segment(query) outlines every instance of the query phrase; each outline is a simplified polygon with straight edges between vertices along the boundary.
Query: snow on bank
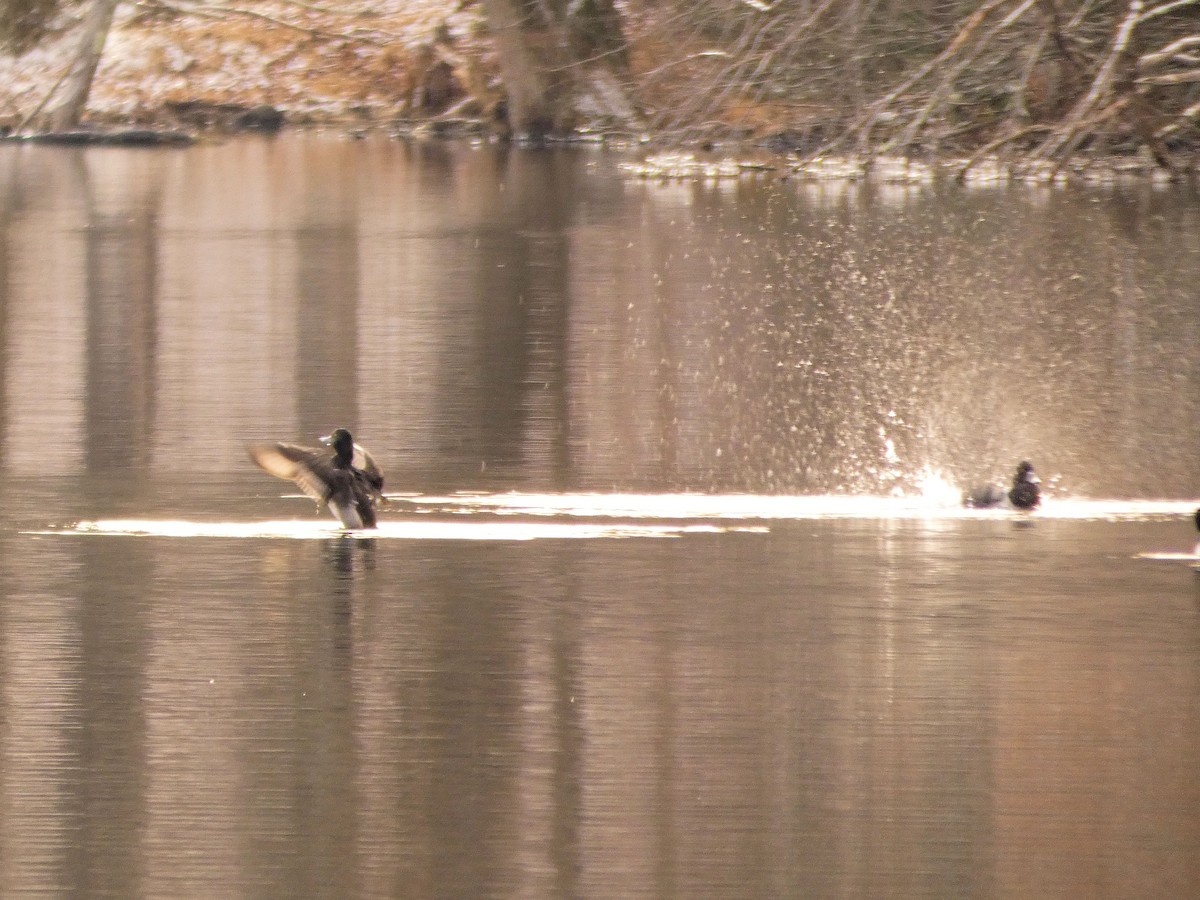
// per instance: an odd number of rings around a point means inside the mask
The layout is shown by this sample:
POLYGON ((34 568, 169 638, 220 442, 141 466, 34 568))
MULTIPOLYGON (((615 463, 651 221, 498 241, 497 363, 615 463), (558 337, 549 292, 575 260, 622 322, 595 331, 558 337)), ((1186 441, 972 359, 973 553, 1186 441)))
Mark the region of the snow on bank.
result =
MULTIPOLYGON (((269 103, 304 121, 359 115, 378 118, 400 111, 414 91, 414 62, 443 22, 460 39, 478 32, 477 15, 444 0, 344 0, 337 4, 309 5, 258 3, 246 8, 259 15, 149 16, 131 4, 122 4, 107 43, 87 107, 90 120, 132 122, 157 121, 171 104, 229 104, 246 107, 269 103)), ((45 41, 20 57, 0 56, 0 125, 15 126, 37 107, 62 74, 78 44, 79 11, 61 16, 45 41)))

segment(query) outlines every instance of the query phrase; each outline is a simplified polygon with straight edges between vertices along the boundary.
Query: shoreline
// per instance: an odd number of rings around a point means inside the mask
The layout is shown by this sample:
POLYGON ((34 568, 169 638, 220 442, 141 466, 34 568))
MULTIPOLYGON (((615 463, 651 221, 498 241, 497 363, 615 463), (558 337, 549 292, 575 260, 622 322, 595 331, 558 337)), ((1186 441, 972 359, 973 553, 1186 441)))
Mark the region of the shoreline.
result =
POLYGON ((353 141, 375 136, 401 142, 478 142, 522 148, 595 147, 638 153, 639 161, 620 164, 627 176, 646 181, 689 181, 710 182, 757 177, 799 181, 915 185, 949 181, 968 184, 1011 184, 1065 187, 1072 184, 1091 186, 1144 185, 1159 187, 1200 184, 1200 161, 1176 173, 1166 170, 1147 155, 1076 155, 1064 163, 1032 162, 1013 155, 921 157, 884 154, 856 157, 838 153, 812 157, 774 150, 760 142, 734 140, 687 143, 652 134, 634 135, 621 131, 590 130, 548 137, 535 142, 510 140, 491 131, 480 122, 466 119, 431 121, 374 121, 362 116, 329 116, 292 124, 283 111, 264 105, 190 103, 165 106, 161 117, 140 117, 137 122, 90 120, 69 131, 17 134, 0 127, 0 143, 72 147, 183 148, 255 135, 268 137, 293 133, 334 133, 353 141))
POLYGON ((628 167, 628 175, 651 180, 717 180, 762 175, 813 180, 918 183, 945 178, 977 182, 1194 184, 1200 175, 1200 149, 1183 143, 1167 167, 1141 150, 1123 155, 1119 146, 1082 150, 1063 162, 1023 158, 1020 145, 976 158, 987 147, 929 154, 889 155, 881 145, 862 154, 820 153, 822 141, 846 125, 832 105, 808 103, 803 129, 774 114, 771 104, 688 132, 616 129, 599 122, 533 142, 512 139, 496 111, 504 106, 493 47, 485 37, 478 3, 447 4, 444 0, 376 0, 354 4, 338 14, 313 6, 268 2, 260 10, 273 24, 246 15, 211 18, 140 11, 136 6, 122 7, 109 33, 82 126, 60 134, 19 134, 52 95, 78 39, 77 16, 62 14, 42 43, 18 56, 0 56, 0 141, 74 145, 185 146, 251 133, 271 134, 294 130, 341 132, 351 139, 380 134, 396 140, 469 140, 529 146, 601 145, 636 151, 641 161, 628 167))

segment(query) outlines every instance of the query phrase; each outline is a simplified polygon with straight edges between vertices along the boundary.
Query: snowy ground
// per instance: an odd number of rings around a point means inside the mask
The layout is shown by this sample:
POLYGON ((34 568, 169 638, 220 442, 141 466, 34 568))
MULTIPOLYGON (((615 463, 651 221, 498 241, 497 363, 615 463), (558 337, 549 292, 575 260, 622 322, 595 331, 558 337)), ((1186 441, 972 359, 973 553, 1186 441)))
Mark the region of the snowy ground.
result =
MULTIPOLYGON (((458 47, 473 48, 479 25, 475 9, 445 0, 350 0, 299 2, 245 0, 216 3, 172 0, 171 6, 188 12, 181 15, 124 2, 119 8, 89 100, 88 119, 101 122, 158 123, 171 118, 169 111, 174 104, 274 105, 297 122, 361 120, 386 121, 406 111, 436 30, 445 24, 458 47)), ((0 126, 15 127, 40 104, 62 74, 79 42, 75 17, 65 16, 42 45, 18 57, 0 56, 0 126)))

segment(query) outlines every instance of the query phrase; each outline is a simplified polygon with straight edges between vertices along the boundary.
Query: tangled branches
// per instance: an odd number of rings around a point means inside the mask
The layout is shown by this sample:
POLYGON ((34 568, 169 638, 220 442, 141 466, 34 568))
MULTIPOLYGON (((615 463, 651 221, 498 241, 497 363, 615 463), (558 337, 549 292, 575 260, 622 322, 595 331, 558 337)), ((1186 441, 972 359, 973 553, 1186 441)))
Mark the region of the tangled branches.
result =
MULTIPOLYGON (((353 43, 355 64, 378 57, 372 77, 409 94, 397 104, 403 113, 458 114, 468 102, 486 124, 507 122, 517 134, 537 132, 543 120, 566 131, 584 124, 649 131, 687 141, 726 137, 761 142, 808 160, 837 152, 869 162, 875 155, 959 157, 964 172, 984 158, 1001 157, 1011 166, 1055 170, 1082 154, 1139 154, 1174 173, 1200 146, 1200 0, 619 0, 428 0, 424 9, 471 21, 460 33, 473 50, 466 55, 434 27, 425 42, 411 42, 358 19, 378 16, 384 4, 371 0, 334 4, 326 0, 138 0, 136 17, 235 19, 250 28, 292 33, 302 39, 353 43), (408 59, 412 77, 397 77, 392 59, 408 59)), ((113 0, 0 0, 0 49, 25 47, 51 24, 60 7, 74 10, 112 6, 113 0)))
POLYGON ((1174 170, 1173 151, 1200 145, 1200 0, 1127 0, 1119 4, 1092 0, 1001 0, 930 2, 915 0, 701 0, 677 0, 671 16, 658 19, 659 48, 680 48, 646 70, 642 95, 679 96, 658 111, 661 126, 697 135, 725 129, 743 137, 767 137, 809 158, 832 152, 966 155, 968 167, 988 153, 1011 152, 1027 163, 1058 166, 1079 151, 1126 153, 1147 150, 1159 165, 1174 170))

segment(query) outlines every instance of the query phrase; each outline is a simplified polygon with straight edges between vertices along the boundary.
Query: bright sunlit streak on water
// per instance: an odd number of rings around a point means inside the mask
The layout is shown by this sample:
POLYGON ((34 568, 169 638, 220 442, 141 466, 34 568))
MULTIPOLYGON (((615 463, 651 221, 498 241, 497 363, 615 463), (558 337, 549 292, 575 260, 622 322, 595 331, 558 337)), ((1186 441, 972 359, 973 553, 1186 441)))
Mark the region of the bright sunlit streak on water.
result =
POLYGON ((526 516, 684 520, 939 519, 970 519, 1006 517, 1083 520, 1133 520, 1191 515, 1200 501, 1139 501, 1047 498, 1036 511, 1027 512, 1004 509, 963 508, 959 491, 937 473, 928 473, 920 493, 908 496, 844 495, 671 494, 630 494, 610 493, 550 494, 526 493, 476 494, 464 493, 442 496, 396 496, 392 502, 407 504, 415 511, 457 512, 464 515, 484 513, 526 516))
POLYGON ((479 521, 444 522, 421 519, 380 523, 374 530, 345 531, 335 524, 310 520, 282 520, 251 522, 203 522, 180 520, 108 519, 80 522, 68 529, 27 532, 40 535, 59 534, 116 536, 316 539, 336 538, 340 536, 371 539, 495 541, 525 541, 555 539, 668 538, 691 533, 714 533, 732 531, 766 531, 762 528, 731 528, 708 525, 600 524, 552 522, 513 522, 479 521))
POLYGON ((983 519, 1127 521, 1191 517, 1200 500, 1137 501, 1048 498, 1036 511, 964 508, 953 485, 935 473, 927 473, 919 494, 908 496, 840 495, 666 494, 581 493, 577 494, 507 493, 391 497, 391 517, 382 521, 377 529, 348 532, 329 519, 206 522, 177 519, 106 519, 82 521, 72 526, 25 532, 40 535, 86 535, 186 537, 322 539, 341 536, 410 540, 518 541, 564 539, 662 538, 694 533, 767 532, 767 526, 731 523, 846 519, 940 521, 983 519), (511 521, 516 515, 534 521, 511 521), (453 516, 449 522, 431 516, 453 516), (578 519, 623 521, 573 521, 578 519))

